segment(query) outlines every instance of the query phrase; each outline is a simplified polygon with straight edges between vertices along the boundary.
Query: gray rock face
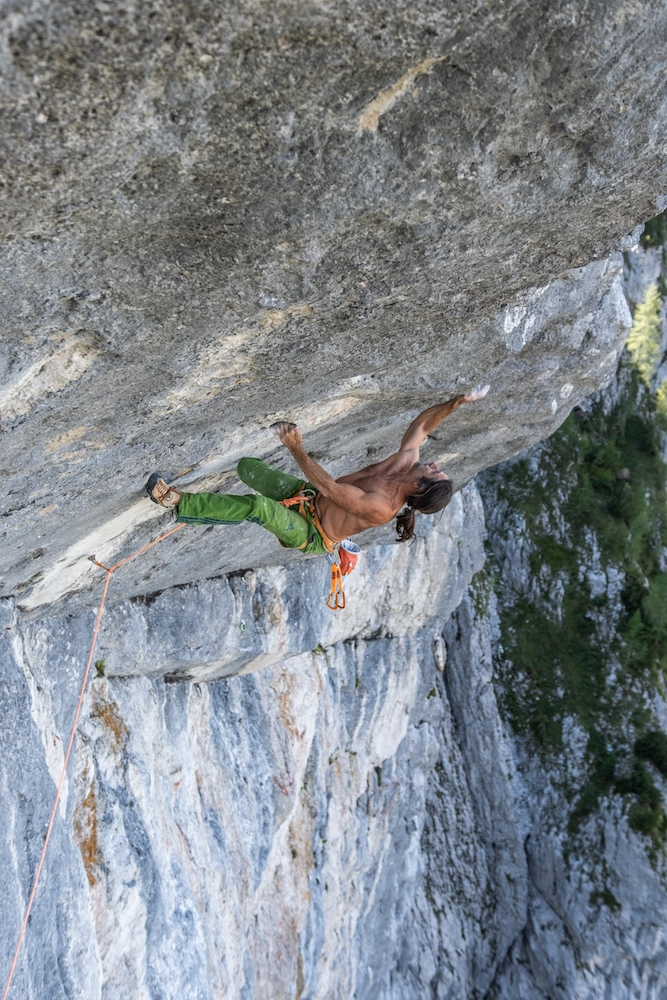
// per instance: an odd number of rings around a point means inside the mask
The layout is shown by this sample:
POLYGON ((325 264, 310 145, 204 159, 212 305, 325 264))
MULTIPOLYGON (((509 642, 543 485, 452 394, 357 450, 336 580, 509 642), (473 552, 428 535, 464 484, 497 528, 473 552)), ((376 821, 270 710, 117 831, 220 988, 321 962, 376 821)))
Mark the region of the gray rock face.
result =
MULTIPOLYGON (((417 409, 483 379, 493 382, 495 394, 442 429, 430 446, 459 483, 549 433, 572 406, 610 376, 625 324, 613 271, 598 263, 638 222, 655 214, 664 177, 665 3, 656 1, 629 8, 624 1, 537 6, 529 1, 463 8, 455 2, 411 8, 369 3, 332 8, 295 5, 145 3, 135 8, 102 4, 74 5, 64 2, 15 6, 2 23, 3 205, 4 340, 0 413, 4 431, 3 592, 20 595, 26 607, 45 607, 64 592, 90 586, 80 557, 143 543, 155 526, 138 492, 147 472, 161 466, 197 489, 226 486, 241 454, 276 455, 268 423, 283 414, 303 423, 308 445, 334 472, 373 459, 395 445, 402 425, 417 409)), ((180 536, 144 570, 125 576, 127 595, 165 586, 283 559, 259 537, 212 538, 204 568, 194 545, 180 536)))
MULTIPOLYGON (((585 474, 607 447, 622 447, 625 437, 615 419, 625 406, 630 441, 632 418, 648 432, 662 424, 641 390, 635 398, 629 363, 623 365, 609 390, 587 401, 567 435, 533 448, 522 457, 477 478, 484 502, 491 561, 486 586, 493 594, 485 614, 470 626, 465 619, 466 600, 447 628, 464 638, 492 632, 496 688, 513 723, 513 805, 524 833, 529 887, 525 925, 495 975, 487 1000, 571 1000, 621 1000, 628 997, 661 998, 667 994, 667 949, 662 935, 667 913, 667 867, 662 842, 638 831, 632 811, 636 796, 625 791, 621 780, 635 765, 638 705, 643 707, 646 730, 665 729, 667 710, 662 685, 643 666, 638 642, 634 669, 627 671, 628 582, 635 564, 623 549, 610 556, 608 532, 628 519, 628 534, 638 532, 636 515, 605 506, 596 492, 589 520, 581 519, 582 492, 591 485, 585 474), (594 745, 591 729, 618 753, 608 778, 591 797, 594 745), (550 647, 554 634, 544 627, 548 620, 558 622, 556 634, 571 644, 571 655, 550 647), (586 602, 586 629, 573 629, 572 607, 586 602), (549 545, 572 554, 574 562, 559 564, 549 553, 549 545), (595 674, 594 657, 600 669, 597 689, 579 687, 595 674), (531 629, 531 617, 539 608, 545 612, 540 631, 531 629), (591 457, 583 458, 577 433, 591 443, 591 457), (578 640, 591 655, 582 668, 578 640), (597 413, 605 418, 596 428, 591 418, 597 413), (537 702, 546 691, 540 718, 537 702), (540 645, 550 652, 541 658, 540 645)), ((635 303, 643 301, 648 285, 659 280, 664 265, 662 248, 627 255, 628 292, 635 303)), ((652 493, 639 481, 630 446, 634 497, 643 494, 659 524, 664 512, 664 490, 652 493)), ((659 770, 647 764, 647 783, 654 782, 656 801, 661 804, 667 785, 659 770)), ((665 567, 662 561, 641 586, 654 595, 665 567)), ((652 444, 640 454, 651 454, 658 482, 659 433, 652 444)), ((647 551, 660 554, 662 543, 659 534, 647 551)), ((663 345, 667 334, 662 307, 663 345)), ((478 582, 477 603, 485 596, 478 582)))
MULTIPOLYGON (((608 261, 589 265, 544 288, 534 290, 479 333, 479 348, 501 337, 503 359, 497 369, 492 402, 484 401, 454 414, 434 435, 426 454, 432 453, 461 479, 547 435, 568 413, 572 405, 613 376, 621 346, 630 326, 630 316, 622 288, 621 257, 617 254, 608 261)), ((130 498, 122 511, 116 514, 98 494, 88 501, 77 485, 79 503, 89 503, 95 526, 84 517, 67 522, 58 513, 57 542, 58 559, 49 565, 41 541, 47 536, 46 521, 54 506, 40 489, 25 508, 24 501, 8 511, 6 557, 27 551, 36 537, 25 533, 32 516, 39 518, 39 547, 21 558, 18 568, 23 575, 27 564, 33 576, 16 587, 22 608, 41 613, 60 597, 85 589, 75 601, 91 603, 90 588, 100 576, 89 560, 91 553, 110 565, 118 556, 138 548, 171 526, 163 511, 145 499, 130 498)), ((210 530, 202 542, 203 530, 190 528, 145 554, 114 580, 114 595, 141 594, 191 580, 263 564, 289 561, 271 536, 251 525, 210 530)), ((316 421, 329 414, 319 433, 307 435, 307 446, 335 475, 395 451, 406 426, 417 411, 391 412, 396 402, 385 405, 373 388, 368 405, 385 426, 357 426, 365 407, 355 388, 349 396, 331 398, 317 406, 316 421), (358 441, 366 442, 359 453, 358 441)), ((181 478, 188 489, 219 487, 239 491, 238 479, 228 471, 245 452, 264 453, 274 433, 250 421, 234 432, 237 448, 225 457, 209 454, 204 481, 193 471, 181 478)), ((367 542, 390 538, 391 528, 368 533, 367 542)), ((434 388, 422 405, 455 391, 434 388)), ((56 461, 50 464, 51 473, 58 468, 59 440, 55 442, 56 461)), ((285 453, 270 455, 283 468, 285 453)), ((107 449, 100 450, 101 461, 108 462, 107 449)), ((123 501, 116 495, 113 502, 116 507, 123 501)))
MULTIPOLYGON (((494 393, 448 420, 424 449, 464 485, 480 470, 549 435, 577 402, 610 380, 630 321, 622 281, 634 302, 659 265, 648 255, 630 268, 613 249, 637 239, 636 222, 654 215, 664 178, 665 4, 588 3, 401 7, 159 3, 74 5, 57 2, 10 9, 0 25, 3 129, 2 315, 8 334, 0 349, 3 486, 0 624, 0 773, 6 819, 0 831, 0 966, 8 968, 46 826, 92 629, 102 578, 86 557, 111 562, 164 531, 170 521, 139 493, 146 473, 160 466, 188 489, 239 489, 232 469, 245 452, 287 464, 267 426, 280 415, 300 421, 310 451, 335 474, 388 453, 417 409, 488 379, 494 393)), ((229 998, 416 1000, 663 997, 665 892, 620 814, 607 821, 603 862, 618 871, 622 919, 580 904, 593 882, 589 871, 564 871, 559 837, 539 828, 554 790, 503 730, 490 677, 495 609, 465 590, 483 561, 483 516, 475 485, 468 485, 412 548, 386 545, 390 530, 369 535, 344 617, 324 610, 325 563, 286 555, 258 528, 185 529, 115 575, 72 767, 12 993, 33 1000, 206 1000, 229 998)))
MULTIPOLYGON (((100 643, 107 674, 92 681, 80 728, 76 756, 14 988, 18 995, 38 998, 149 998, 278 997, 413 997, 415 986, 434 977, 464 990, 487 977, 493 949, 465 945, 499 876, 487 821, 479 819, 445 688, 433 656, 433 642, 483 560, 481 504, 472 485, 454 499, 452 514, 420 541, 416 559, 395 545, 373 552, 376 600, 362 619, 324 618, 313 635, 290 627, 290 613, 278 625, 284 659, 255 673, 204 684, 166 683, 159 672, 174 669, 173 647, 182 650, 180 666, 209 677, 244 658, 218 625, 230 617, 229 589, 207 584, 176 591, 180 616, 156 603, 124 602, 115 608, 100 643), (425 840, 434 852, 461 851, 452 882, 424 887, 422 853, 425 840), (428 806, 432 768, 453 798, 446 813, 428 806), (403 585, 384 593, 381 573, 388 572, 403 585), (481 837, 474 850, 461 846, 481 837)), ((92 626, 91 613, 27 625, 4 603, 3 711, 21 730, 3 733, 3 782, 8 820, 2 831, 3 884, 2 967, 8 966, 59 769, 92 626)), ((289 611, 292 582, 268 569, 239 584, 257 595, 270 589, 289 611)), ((515 890, 502 878, 503 899, 526 896, 517 839, 503 854, 503 869, 518 870, 515 890)), ((261 636, 277 605, 265 602, 264 617, 254 624, 261 636)))
MULTIPOLYGON (((489 947, 479 971, 479 991, 452 995, 484 996, 486 1000, 622 1000, 629 998, 663 998, 667 989, 667 951, 661 930, 667 917, 667 874, 663 856, 650 860, 646 840, 630 828, 621 802, 608 802, 587 820, 580 835, 587 849, 567 856, 569 803, 562 794, 562 772, 543 767, 524 741, 504 738, 491 681, 491 650, 497 646, 498 617, 495 597, 483 608, 472 590, 445 628, 449 651, 447 688, 463 744, 469 784, 479 814, 478 836, 482 834, 496 880, 487 911, 478 919, 489 947), (501 931, 494 939, 494 917, 501 931)), ((565 755, 568 768, 580 767, 586 742, 573 726, 565 755)), ((447 863, 426 861, 426 870, 447 871, 447 863)), ((517 567, 503 565, 512 573, 517 567)))
MULTIPOLYGON (((562 803, 549 775, 508 736, 500 719, 491 676, 497 620, 493 595, 478 588, 460 595, 483 559, 481 505, 473 485, 454 499, 452 514, 420 541, 419 559, 401 566, 406 550, 392 545, 374 550, 369 568, 401 577, 403 586, 379 597, 355 635, 327 630, 325 618, 311 635, 290 627, 294 582, 269 567, 239 581, 234 613, 227 588, 212 582, 166 592, 151 603, 131 599, 113 607, 100 643, 106 674, 92 681, 80 726, 75 757, 14 986, 17 995, 43 1000, 126 998, 298 997, 409 1000, 425 993, 436 998, 485 997, 492 1000, 661 998, 665 988, 665 950, 660 931, 667 909, 667 895, 641 840, 614 811, 590 821, 588 834, 604 846, 596 866, 562 862, 562 803), (249 595, 274 591, 274 603, 265 602, 265 617, 232 639, 249 595), (286 658, 277 660, 262 642, 278 602, 291 612, 275 624, 286 658), (602 872, 622 910, 618 914, 590 899, 602 872), (262 670, 202 683, 201 678, 254 666, 266 655, 262 670), (201 681, 169 683, 164 673, 187 670, 201 681)), ((2 783, 7 817, 0 836, 3 968, 8 967, 60 767, 93 619, 91 612, 28 623, 4 601, 2 609, 2 783)))
MULTIPOLYGON (((425 520, 424 534, 409 545, 376 546, 363 553, 354 574, 345 581, 347 608, 334 614, 324 604, 330 588, 329 562, 321 558, 304 559, 287 567, 269 567, 235 576, 208 580, 195 587, 169 588, 164 592, 119 602, 104 613, 96 657, 104 660, 106 676, 149 675, 165 676, 170 680, 189 678, 200 681, 246 672, 322 646, 329 646, 354 637, 367 638, 380 633, 401 636, 436 621, 446 620, 459 603, 470 579, 483 562, 480 538, 484 516, 475 490, 455 495, 436 531, 433 519, 425 520)), ((59 648, 76 641, 79 658, 86 655, 96 612, 88 607, 75 614, 21 623, 29 648, 41 651, 45 671, 55 642, 59 648)))

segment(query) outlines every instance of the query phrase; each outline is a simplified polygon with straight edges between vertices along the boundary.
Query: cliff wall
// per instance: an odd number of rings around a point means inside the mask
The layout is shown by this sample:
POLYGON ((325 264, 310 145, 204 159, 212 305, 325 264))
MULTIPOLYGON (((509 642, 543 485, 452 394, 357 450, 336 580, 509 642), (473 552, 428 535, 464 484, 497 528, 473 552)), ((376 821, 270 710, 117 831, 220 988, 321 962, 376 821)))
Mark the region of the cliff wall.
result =
MULTIPOLYGON (((234 487, 234 464, 245 452, 281 460, 269 423, 285 415, 302 423, 308 447, 335 473, 385 454, 417 409, 484 380, 495 390, 477 409, 455 415, 430 442, 429 458, 445 458, 457 484, 549 434, 577 401, 594 391, 613 374, 622 333, 622 299, 607 257, 634 228, 663 208, 665 91, 665 3, 661 2, 497 3, 400 6, 373 2, 342 5, 152 2, 137 6, 36 1, 10 9, 1 32, 3 142, 1 253, 4 283, 0 408, 3 432, 2 594, 18 594, 25 608, 46 609, 63 594, 95 586, 86 557, 138 547, 157 528, 140 488, 150 470, 162 469, 194 489, 234 487)), ((130 595, 197 579, 283 559, 260 535, 210 536, 204 567, 197 547, 181 536, 116 584, 130 595)))
POLYGON ((0 411, 3 432, 1 777, 6 819, 0 832, 1 959, 8 967, 41 845, 99 598, 101 575, 87 560, 124 555, 164 530, 166 516, 140 495, 146 473, 159 466, 193 490, 237 488, 233 466, 247 452, 287 465, 267 425, 281 415, 301 422, 309 450, 334 474, 385 455, 419 408, 485 380, 494 388, 486 400, 451 417, 427 444, 426 457, 443 461, 461 489, 439 524, 424 523, 412 549, 389 544, 390 531, 369 534, 344 616, 323 609, 326 564, 280 550, 257 529, 186 529, 115 576, 70 775, 13 990, 34 1000, 362 997, 392 999, 569 995, 659 997, 664 990, 664 949, 654 923, 665 907, 661 880, 617 796, 605 822, 604 870, 568 869, 556 827, 569 821, 564 809, 544 832, 542 802, 560 790, 552 772, 517 737, 491 683, 502 615, 495 598, 467 588, 483 563, 484 515, 473 476, 550 435, 576 404, 611 381, 645 279, 626 273, 619 249, 635 245, 638 225, 664 207, 665 3, 480 4, 475 7, 236 5, 35 3, 9 9, 0 26, 3 81, 3 339, 0 411))
MULTIPOLYGON (((573 697, 570 677, 549 694, 547 709, 562 715, 563 744, 551 758, 525 736, 507 705, 507 690, 525 691, 502 628, 518 597, 544 592, 547 610, 562 596, 562 581, 534 563, 549 522, 538 511, 534 536, 527 530, 525 490, 543 488, 561 533, 569 481, 547 443, 482 477, 486 516, 474 482, 457 494, 441 520, 423 519, 414 546, 369 544, 349 585, 346 613, 333 615, 323 605, 328 566, 316 558, 263 567, 114 601, 105 614, 71 771, 14 989, 34 998, 211 997, 365 997, 408 1000, 428 990, 433 997, 546 998, 659 997, 665 986, 665 954, 659 928, 667 907, 661 856, 651 853, 651 840, 629 824, 626 799, 603 790, 574 836, 571 829, 572 803, 585 792, 591 764, 584 730, 557 700, 573 697), (485 520, 493 561, 484 568, 485 520), (527 480, 516 477, 527 462, 533 471, 527 480)), ((3 600, 2 783, 7 810, 0 844, 5 958, 8 965, 41 844, 96 612, 70 599, 57 613, 27 616, 12 600, 3 600)), ((614 278, 640 300, 661 269, 661 251, 626 255, 626 272, 614 278)), ((591 541, 578 558, 597 595, 600 572, 591 541)), ((618 598, 618 572, 607 571, 603 582, 618 598)), ((604 397, 613 409, 623 382, 614 382, 604 397)), ((651 686, 645 695, 659 718, 659 698, 651 686)), ((210 532, 193 528, 204 547, 210 532)))
MULTIPOLYGON (((478 494, 472 485, 456 496, 449 516, 410 549, 392 546, 373 549, 350 592, 352 615, 334 616, 310 596, 321 580, 274 568, 166 592, 148 604, 135 599, 118 604, 107 618, 98 653, 105 673, 91 682, 74 763, 15 987, 22 996, 45 998, 259 997, 408 995, 437 959, 438 935, 426 900, 417 950, 401 944, 414 918, 430 773, 445 753, 449 778, 447 814, 456 819, 456 830, 429 834, 463 850, 455 890, 439 895, 454 902, 451 982, 468 984, 476 973, 460 944, 483 902, 478 894, 500 877, 483 849, 462 848, 475 829, 475 812, 436 659, 443 656, 442 624, 458 604, 471 577, 483 564, 483 516, 478 494), (261 665, 262 669, 219 681, 210 677, 261 665), (169 681, 176 671, 208 682, 169 681), (411 967, 421 951, 426 971, 411 967)), ((62 738, 73 711, 94 615, 86 608, 77 615, 29 624, 7 616, 3 639, 3 790, 7 808, 2 840, 3 950, 8 962, 63 754, 62 738)), ((486 952, 475 959, 488 977, 486 952)))

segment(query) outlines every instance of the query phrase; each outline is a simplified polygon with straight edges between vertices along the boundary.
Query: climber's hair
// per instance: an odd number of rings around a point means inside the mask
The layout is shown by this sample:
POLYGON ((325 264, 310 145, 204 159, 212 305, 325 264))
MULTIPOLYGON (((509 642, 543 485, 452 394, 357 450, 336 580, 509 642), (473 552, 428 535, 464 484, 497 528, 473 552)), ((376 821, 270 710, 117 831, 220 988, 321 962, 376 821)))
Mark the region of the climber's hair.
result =
POLYGON ((412 540, 415 536, 414 528, 417 511, 426 514, 433 514, 445 508, 453 496, 453 485, 451 480, 434 480, 423 477, 420 481, 421 489, 414 494, 406 498, 407 506, 396 518, 397 541, 404 542, 412 540))

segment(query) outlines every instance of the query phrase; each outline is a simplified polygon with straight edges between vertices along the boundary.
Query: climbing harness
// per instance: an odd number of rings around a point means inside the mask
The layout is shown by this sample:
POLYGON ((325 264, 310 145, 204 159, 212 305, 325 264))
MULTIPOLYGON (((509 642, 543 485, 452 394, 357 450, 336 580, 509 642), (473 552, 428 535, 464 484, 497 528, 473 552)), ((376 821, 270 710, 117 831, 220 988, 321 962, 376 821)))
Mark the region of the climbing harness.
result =
POLYGON ((94 556, 89 557, 91 562, 106 571, 106 578, 97 614, 93 635, 67 749, 62 766, 60 778, 40 858, 8 978, 2 1000, 7 1000, 40 878, 61 795, 67 768, 73 745, 89 677, 103 611, 112 574, 121 567, 185 526, 185 524, 178 525, 109 568, 96 560, 94 556))
MULTIPOLYGON (((327 558, 331 566, 331 590, 326 600, 327 607, 331 610, 343 610, 347 604, 343 584, 342 577, 351 573, 356 566, 361 549, 348 539, 337 541, 331 540, 324 530, 315 507, 316 492, 304 482, 298 493, 292 497, 278 502, 286 508, 297 507, 299 515, 307 520, 306 509, 313 525, 319 534, 327 553, 327 558)), ((298 547, 303 550, 308 545, 307 541, 298 547)))

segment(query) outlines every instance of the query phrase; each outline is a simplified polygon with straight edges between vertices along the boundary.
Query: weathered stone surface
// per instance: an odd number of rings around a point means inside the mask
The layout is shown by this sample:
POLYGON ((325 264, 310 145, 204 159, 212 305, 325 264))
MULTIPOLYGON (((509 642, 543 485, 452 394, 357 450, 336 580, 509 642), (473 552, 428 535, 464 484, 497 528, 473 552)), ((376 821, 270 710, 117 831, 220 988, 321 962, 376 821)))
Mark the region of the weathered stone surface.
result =
MULTIPOLYGON (((487 974, 488 953, 464 944, 499 876, 485 821, 478 821, 442 680, 433 657, 433 640, 483 561, 481 503, 473 485, 455 497, 452 523, 443 520, 419 545, 419 560, 402 565, 404 547, 376 548, 365 572, 377 578, 376 600, 361 618, 310 613, 320 632, 298 631, 290 614, 275 624, 286 659, 253 673, 202 684, 166 683, 160 672, 199 664, 201 676, 221 671, 221 656, 239 667, 238 643, 219 628, 230 613, 229 589, 209 583, 169 592, 182 603, 180 616, 155 603, 125 602, 114 608, 100 646, 108 676, 93 679, 80 727, 76 756, 15 985, 18 994, 43 1000, 176 997, 306 997, 410 997, 445 946, 452 983, 467 984, 487 974), (438 901, 451 909, 445 934, 422 888, 421 846, 432 768, 452 787, 447 820, 431 806, 437 827, 427 834, 434 850, 459 850, 459 844, 481 836, 478 848, 461 852, 454 885, 438 887, 438 901), (381 578, 387 567, 402 586, 387 591, 381 578)), ((93 620, 90 612, 28 625, 4 603, 3 713, 17 724, 3 735, 2 777, 7 817, 0 838, 4 899, 0 954, 7 967, 58 774, 93 620)), ((268 634, 277 603, 289 610, 294 583, 269 568, 239 582, 236 632, 244 589, 275 596, 241 635, 244 641, 268 634)))
MULTIPOLYGON (((645 729, 666 731, 667 711, 662 684, 641 658, 641 642, 634 648, 635 661, 628 667, 629 584, 635 556, 611 549, 608 535, 627 518, 628 534, 639 533, 639 516, 605 506, 600 493, 586 510, 598 511, 582 524, 582 493, 591 485, 585 474, 587 460, 571 426, 569 449, 561 439, 531 448, 521 459, 484 473, 477 481, 484 500, 490 558, 487 579, 488 612, 469 625, 463 605, 447 628, 463 639, 492 632, 496 686, 513 726, 513 801, 524 835, 528 874, 526 921, 496 975, 486 1000, 571 1000, 622 1000, 626 998, 662 998, 667 992, 667 950, 662 929, 667 919, 667 867, 662 843, 633 824, 633 806, 639 796, 623 778, 635 767, 634 742, 645 729), (616 755, 606 783, 596 769, 595 736, 616 755), (581 600, 589 627, 573 628, 572 608, 581 600), (531 626, 539 609, 544 611, 542 634, 531 626), (551 651, 554 633, 571 646, 551 651), (574 561, 558 563, 554 550, 571 553, 574 561), (557 621, 555 633, 543 626, 557 621), (591 658, 580 659, 582 647, 591 658)), ((636 453, 641 463, 649 453, 656 468, 657 458, 648 428, 660 419, 641 396, 633 397, 630 365, 622 365, 617 379, 606 391, 587 401, 582 409, 606 416, 601 428, 580 414, 581 438, 591 442, 596 464, 606 448, 622 448, 624 438, 613 410, 627 408, 627 441, 632 441, 631 418, 648 431, 636 453)), ((662 249, 629 253, 626 263, 628 293, 635 304, 643 299, 648 285, 662 276, 663 256, 662 249)), ((652 513, 644 515, 653 528, 664 512, 664 492, 658 484, 651 493, 633 467, 634 498, 643 493, 652 513)), ((647 763, 647 777, 661 808, 667 785, 659 770, 647 763)), ((664 565, 663 559, 641 586, 655 595, 664 565)), ((651 664, 659 662, 658 641, 646 639, 651 664)), ((650 554, 662 552, 660 534, 647 546, 650 554)), ((667 341, 663 306, 663 344, 667 341)))
MULTIPOLYGON (((304 559, 287 567, 268 567, 234 576, 204 581, 200 585, 171 588, 159 593, 120 602, 104 612, 96 657, 105 661, 108 676, 151 675, 206 680, 252 670, 322 646, 329 646, 353 637, 371 637, 378 634, 404 635, 435 621, 446 620, 461 600, 470 577, 482 566, 483 511, 476 490, 468 488, 455 496, 436 529, 434 518, 424 522, 424 534, 409 545, 374 546, 362 555, 354 574, 345 581, 347 605, 345 611, 332 613, 324 604, 330 588, 330 566, 324 558, 304 559)), ((76 643, 79 658, 85 658, 96 614, 94 609, 84 608, 73 614, 20 623, 25 640, 47 670, 54 651, 76 643)))
MULTIPOLYGON (((478 350, 500 338, 504 344, 490 405, 487 400, 455 413, 434 435, 429 448, 461 482, 483 467, 545 436, 564 418, 576 401, 611 378, 631 320, 622 290, 620 254, 608 261, 592 264, 524 297, 488 328, 479 331, 478 350)), ((101 574, 87 559, 92 553, 109 565, 118 555, 135 549, 170 526, 169 518, 146 498, 128 497, 124 509, 119 495, 87 498, 85 488, 75 502, 87 505, 93 522, 86 516, 65 523, 48 496, 39 496, 7 513, 5 557, 30 549, 35 539, 24 530, 32 517, 39 518, 38 547, 20 560, 20 573, 28 565, 32 576, 17 588, 24 609, 44 609, 68 591, 91 587, 101 574), (60 558, 51 563, 42 544, 51 512, 58 520, 55 541, 60 558)), ((252 525, 237 528, 214 528, 203 537, 203 529, 191 527, 142 556, 114 579, 113 595, 146 593, 178 583, 271 562, 285 562, 289 559, 272 538, 252 525)), ((382 427, 361 425, 365 405, 356 394, 321 405, 319 417, 336 415, 317 432, 307 435, 307 445, 336 475, 395 449, 414 410, 395 414, 395 404, 372 392, 371 411, 384 422, 382 427)), ((273 433, 250 421, 233 433, 237 448, 224 458, 208 456, 205 481, 192 472, 182 479, 195 490, 220 484, 238 492, 238 479, 224 471, 246 452, 265 453, 273 433)), ((391 528, 368 533, 367 542, 391 537, 391 528)), ((107 449, 102 449, 94 462, 108 462, 107 449)), ((286 464, 285 454, 272 453, 280 467, 286 464)), ((58 469, 58 442, 51 465, 51 471, 58 469)), ((85 446, 76 461, 88 462, 85 446)))
MULTIPOLYGON (((5 820, 0 835, 0 962, 8 967, 47 821, 100 590, 100 574, 85 559, 126 554, 170 523, 139 494, 146 472, 160 466, 194 489, 234 487, 235 460, 248 452, 286 462, 266 427, 279 414, 300 420, 310 449, 334 474, 387 452, 417 409, 486 379, 494 385, 488 399, 453 416, 427 446, 462 486, 479 470, 548 435, 576 402, 610 380, 629 321, 617 246, 632 245, 636 224, 664 207, 665 2, 456 5, 423 7, 146 3, 136 6, 35 2, 7 7, 0 29, 4 213, 0 418, 3 432, 2 591, 2 662, 0 764, 5 820)), ((562 844, 544 819, 558 792, 504 732, 491 684, 492 611, 466 596, 455 618, 445 623, 481 561, 482 523, 474 486, 467 488, 415 546, 370 548, 349 588, 350 613, 336 619, 323 609, 324 562, 288 557, 257 529, 187 529, 116 576, 98 653, 106 673, 91 684, 64 799, 14 989, 32 1000, 207 1000, 220 995, 405 1000, 432 997, 659 999, 665 992, 664 890, 621 815, 594 829, 622 916, 583 903, 597 872, 563 868, 562 844)), ((634 303, 658 265, 649 254, 624 269, 634 303)))
MULTIPOLYGON (((564 804, 549 774, 503 730, 491 681, 495 601, 478 590, 466 596, 445 628, 428 614, 447 616, 482 559, 482 525, 477 491, 470 486, 453 501, 458 535, 444 521, 424 539, 420 565, 404 582, 404 617, 390 594, 376 603, 358 635, 308 650, 315 637, 289 629, 290 616, 276 625, 290 656, 253 673, 202 683, 165 683, 162 671, 198 667, 202 677, 222 668, 212 639, 230 611, 228 591, 214 581, 168 592, 151 602, 123 601, 113 609, 102 643, 106 676, 93 679, 79 731, 76 754, 16 981, 16 994, 41 1000, 178 997, 206 1000, 224 991, 231 997, 341 998, 356 994, 376 1000, 410 1000, 428 990, 433 997, 486 996, 491 1000, 627 997, 658 1000, 665 988, 665 949, 660 936, 667 896, 641 840, 617 810, 590 820, 585 835, 602 847, 596 863, 563 863, 564 804), (591 899, 602 878, 622 908, 617 913, 591 899), (427 569, 445 559, 440 592, 427 569), (180 599, 180 615, 160 609, 160 599, 180 599)), ((93 614, 26 624, 4 601, 2 609, 2 785, 7 817, 0 838, 2 897, 2 965, 7 966, 38 854, 77 691, 93 614)), ((289 608, 289 582, 269 567, 238 583, 256 593, 273 592, 289 608)), ((396 573, 402 548, 391 545, 372 553, 380 579, 385 559, 396 573)), ((240 660, 231 633, 220 633, 220 649, 238 669, 240 660)), ((267 603, 254 640, 266 633, 273 606, 267 603)))
MULTIPOLYGON (((485 379, 495 390, 482 405, 454 417, 432 443, 432 456, 446 457, 458 483, 549 433, 571 406, 609 376, 624 326, 617 286, 604 264, 562 275, 608 253, 640 221, 655 214, 664 176, 665 2, 528 3, 405 7, 375 3, 341 5, 144 3, 140 5, 35 3, 9 6, 2 26, 3 324, 1 411, 4 431, 3 590, 42 608, 65 590, 89 586, 78 556, 144 541, 155 527, 138 491, 147 472, 161 465, 198 489, 230 483, 227 473, 242 453, 275 454, 267 423, 280 414, 301 420, 310 447, 335 473, 395 446, 401 424, 419 407, 485 379)), ((126 578, 126 593, 146 593, 162 586, 283 558, 256 534, 211 538, 204 567, 192 538, 180 538, 126 578)))
MULTIPOLYGON (((447 686, 478 815, 479 825, 498 882, 487 911, 480 917, 480 926, 494 930, 495 907, 506 916, 496 940, 499 950, 487 953, 477 975, 484 986, 479 995, 491 1000, 621 1000, 644 997, 659 1000, 667 988, 667 951, 661 930, 667 918, 667 874, 664 857, 650 858, 645 837, 630 829, 621 801, 607 801, 583 824, 577 850, 568 854, 568 819, 571 806, 563 794, 563 766, 572 772, 580 767, 586 744, 573 726, 560 767, 543 767, 527 741, 504 738, 491 682, 491 649, 497 642, 498 620, 494 597, 487 608, 476 610, 474 597, 467 595, 445 630, 449 650, 447 686), (510 947, 498 964, 498 957, 509 941, 510 947), (502 884, 502 872, 507 874, 509 884, 502 884)), ((448 866, 439 860, 425 863, 442 877, 448 866)), ((516 573, 517 563, 501 562, 501 572, 516 573)))

